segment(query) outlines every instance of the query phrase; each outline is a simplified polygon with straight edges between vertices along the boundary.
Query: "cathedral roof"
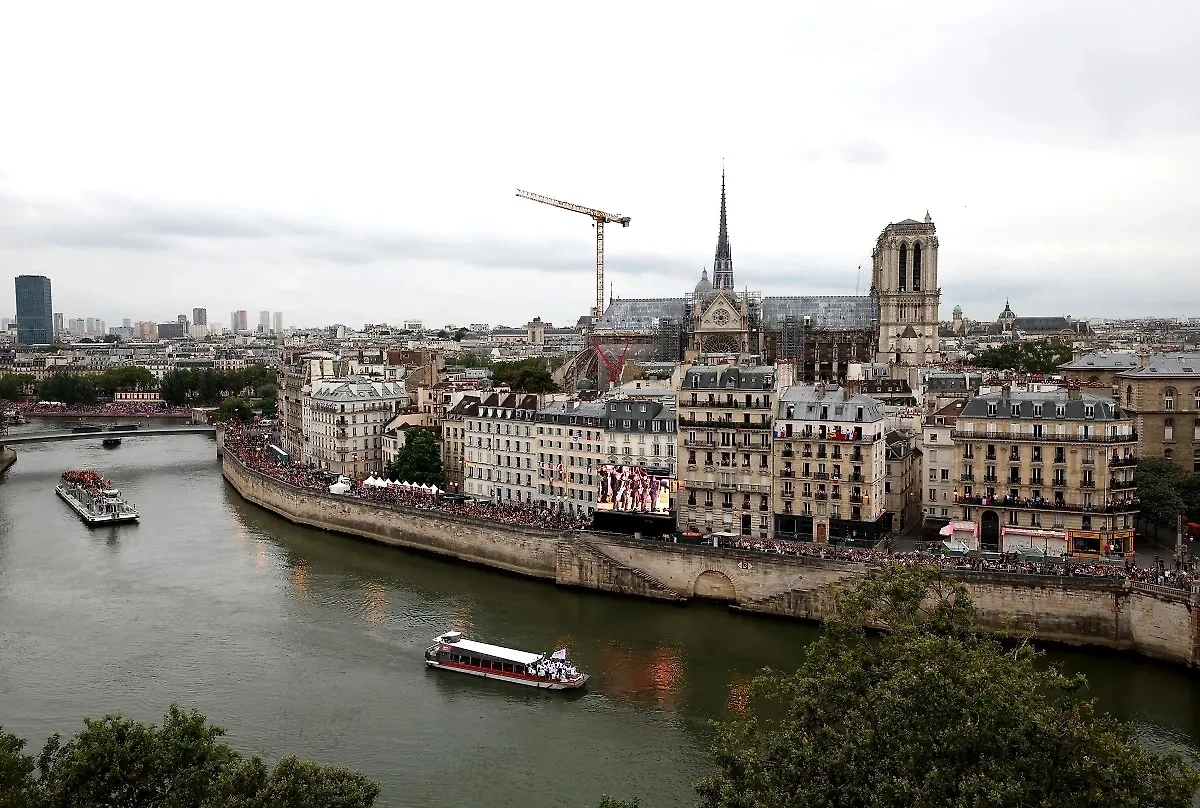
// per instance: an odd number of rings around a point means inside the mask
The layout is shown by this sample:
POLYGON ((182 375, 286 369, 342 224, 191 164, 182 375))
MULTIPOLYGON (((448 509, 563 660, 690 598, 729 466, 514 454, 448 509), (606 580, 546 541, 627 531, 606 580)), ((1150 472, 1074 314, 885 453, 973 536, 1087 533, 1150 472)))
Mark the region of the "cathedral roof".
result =
POLYGON ((702 273, 702 278, 697 284, 694 291, 697 296, 709 294, 713 289, 713 285, 708 277, 707 271, 705 268, 702 273))
POLYGON ((801 322, 805 316, 809 317, 809 327, 839 329, 871 329, 877 327, 879 315, 876 299, 868 295, 856 296, 845 295, 841 296, 817 296, 765 297, 762 302, 762 318, 764 326, 771 328, 781 327, 790 317, 801 322))
POLYGON ((632 330, 656 328, 662 318, 669 318, 682 323, 686 313, 684 298, 655 298, 653 299, 616 299, 611 302, 596 325, 597 329, 632 330))

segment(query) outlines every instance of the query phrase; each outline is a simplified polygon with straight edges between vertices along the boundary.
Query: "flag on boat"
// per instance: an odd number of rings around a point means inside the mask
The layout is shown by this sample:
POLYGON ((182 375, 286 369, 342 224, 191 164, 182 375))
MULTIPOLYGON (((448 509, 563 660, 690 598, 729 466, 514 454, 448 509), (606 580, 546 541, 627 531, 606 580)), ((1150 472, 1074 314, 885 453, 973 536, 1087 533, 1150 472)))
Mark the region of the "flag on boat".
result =
POLYGON ((556 650, 551 656, 552 659, 567 660, 567 648, 556 650))

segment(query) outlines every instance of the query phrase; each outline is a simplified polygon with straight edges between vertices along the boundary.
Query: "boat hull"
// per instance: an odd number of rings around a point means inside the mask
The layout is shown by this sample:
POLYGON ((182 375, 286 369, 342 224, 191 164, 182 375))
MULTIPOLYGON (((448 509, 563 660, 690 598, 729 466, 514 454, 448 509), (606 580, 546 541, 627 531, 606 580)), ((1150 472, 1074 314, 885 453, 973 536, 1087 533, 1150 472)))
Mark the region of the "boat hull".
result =
POLYGON ((427 659, 427 666, 476 676, 484 678, 528 686, 539 689, 554 690, 572 690, 584 687, 590 678, 589 674, 578 674, 575 678, 566 681, 550 680, 524 674, 510 673, 455 663, 445 663, 427 659))
POLYGON ((117 514, 93 514, 60 486, 56 486, 55 491, 58 496, 68 503, 81 519, 90 526, 99 526, 135 522, 140 518, 136 511, 117 514))

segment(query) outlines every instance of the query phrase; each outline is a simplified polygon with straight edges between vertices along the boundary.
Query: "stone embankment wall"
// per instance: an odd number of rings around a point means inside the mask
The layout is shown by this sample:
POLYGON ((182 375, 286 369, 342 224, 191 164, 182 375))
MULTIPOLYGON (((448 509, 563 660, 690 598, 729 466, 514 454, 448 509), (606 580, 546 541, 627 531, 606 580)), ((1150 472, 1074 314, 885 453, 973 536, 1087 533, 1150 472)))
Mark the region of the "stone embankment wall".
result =
POLYGON ((222 473, 244 498, 293 522, 397 546, 421 550, 534 577, 554 580, 559 539, 558 533, 519 528, 417 509, 374 504, 291 486, 246 468, 229 452, 222 455, 222 473))
MULTIPOLYGON (((684 602, 695 597, 724 601, 742 611, 813 620, 832 614, 831 589, 865 573, 864 565, 821 559, 773 555, 724 548, 643 541, 610 534, 564 534, 513 527, 440 513, 367 503, 289 486, 245 468, 228 452, 222 459, 223 476, 247 499, 294 522, 398 546, 413 548, 572 586, 666 601, 684 602)), ((1096 645, 1192 666, 1200 665, 1200 606, 1195 598, 1175 590, 1100 579, 966 573, 961 576, 971 593, 983 627, 1001 632, 1016 627, 1032 628, 1040 639, 1077 645, 1096 645)))

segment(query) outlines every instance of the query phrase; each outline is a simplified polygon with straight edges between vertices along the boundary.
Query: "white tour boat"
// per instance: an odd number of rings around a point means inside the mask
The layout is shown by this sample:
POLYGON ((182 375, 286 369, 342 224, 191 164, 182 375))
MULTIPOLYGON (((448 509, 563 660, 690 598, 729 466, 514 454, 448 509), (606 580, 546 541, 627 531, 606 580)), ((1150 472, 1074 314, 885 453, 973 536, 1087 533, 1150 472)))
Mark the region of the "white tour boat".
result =
POLYGON ((122 498, 120 491, 111 485, 111 481, 103 481, 95 471, 68 471, 62 475, 62 479, 55 489, 56 493, 71 506, 84 522, 90 526, 139 521, 139 515, 135 506, 122 498))
POLYGON ((438 636, 424 654, 428 666, 447 669, 482 677, 550 690, 564 690, 582 688, 590 677, 576 669, 566 657, 566 648, 555 652, 549 656, 497 646, 465 639, 461 632, 451 631, 438 636))

